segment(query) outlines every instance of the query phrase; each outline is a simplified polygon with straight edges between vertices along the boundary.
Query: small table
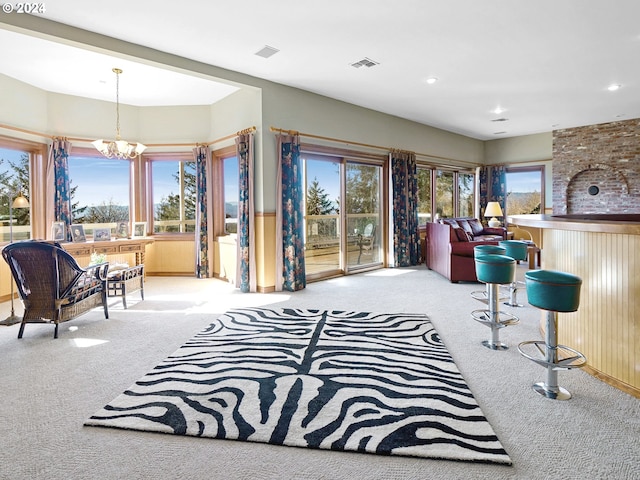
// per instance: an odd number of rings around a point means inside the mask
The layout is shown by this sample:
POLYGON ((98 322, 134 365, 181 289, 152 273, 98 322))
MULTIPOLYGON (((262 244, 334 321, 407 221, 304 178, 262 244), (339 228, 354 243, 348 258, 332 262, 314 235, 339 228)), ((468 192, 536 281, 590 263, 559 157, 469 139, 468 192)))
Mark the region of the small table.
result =
POLYGON ((121 296, 124 308, 127 309, 126 296, 128 293, 132 293, 136 291, 140 291, 141 299, 144 300, 144 265, 140 264, 135 266, 113 271, 107 274, 107 293, 109 297, 117 296, 121 296))

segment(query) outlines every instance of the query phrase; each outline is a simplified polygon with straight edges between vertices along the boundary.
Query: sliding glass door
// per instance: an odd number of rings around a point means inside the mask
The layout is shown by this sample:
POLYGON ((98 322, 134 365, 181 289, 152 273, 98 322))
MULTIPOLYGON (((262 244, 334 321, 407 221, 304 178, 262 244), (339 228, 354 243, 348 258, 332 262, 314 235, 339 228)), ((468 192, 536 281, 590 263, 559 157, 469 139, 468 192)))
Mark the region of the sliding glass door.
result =
POLYGON ((381 236, 383 228, 381 213, 381 205, 382 201, 381 186, 382 168, 379 166, 346 161, 346 199, 344 211, 346 226, 347 271, 382 263, 381 236))
POLYGON ((383 229, 381 211, 382 198, 381 191, 382 167, 333 156, 323 155, 303 155, 305 182, 305 260, 307 279, 313 279, 342 274, 382 264, 381 238, 383 229))
POLYGON ((307 276, 312 278, 334 274, 342 270, 341 251, 341 225, 339 213, 340 207, 341 160, 330 157, 305 157, 304 161, 305 183, 306 188, 305 197, 305 230, 306 234, 305 243, 305 263, 307 276))

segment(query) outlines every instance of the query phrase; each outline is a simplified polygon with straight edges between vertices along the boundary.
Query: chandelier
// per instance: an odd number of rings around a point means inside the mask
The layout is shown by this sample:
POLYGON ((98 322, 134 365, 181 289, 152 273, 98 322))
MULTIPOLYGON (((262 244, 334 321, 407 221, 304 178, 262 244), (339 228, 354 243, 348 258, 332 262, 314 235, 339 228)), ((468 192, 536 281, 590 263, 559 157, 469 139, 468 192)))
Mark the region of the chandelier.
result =
POLYGON ((120 132, 119 92, 119 76, 123 71, 118 68, 113 68, 112 70, 116 75, 116 140, 108 142, 102 139, 92 142, 96 149, 108 158, 130 159, 142 153, 146 148, 146 146, 140 143, 133 144, 121 139, 120 132))

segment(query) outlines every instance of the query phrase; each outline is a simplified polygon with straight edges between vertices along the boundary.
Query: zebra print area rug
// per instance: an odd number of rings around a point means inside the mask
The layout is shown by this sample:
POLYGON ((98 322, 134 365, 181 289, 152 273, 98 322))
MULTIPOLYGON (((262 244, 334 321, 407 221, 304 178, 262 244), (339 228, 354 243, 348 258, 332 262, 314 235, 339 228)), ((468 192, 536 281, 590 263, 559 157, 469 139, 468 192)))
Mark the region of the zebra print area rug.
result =
POLYGON ((89 425, 258 442, 301 447, 512 464, 434 328, 426 316, 418 314, 382 314, 333 311, 289 309, 242 308, 227 312, 84 423, 89 425))

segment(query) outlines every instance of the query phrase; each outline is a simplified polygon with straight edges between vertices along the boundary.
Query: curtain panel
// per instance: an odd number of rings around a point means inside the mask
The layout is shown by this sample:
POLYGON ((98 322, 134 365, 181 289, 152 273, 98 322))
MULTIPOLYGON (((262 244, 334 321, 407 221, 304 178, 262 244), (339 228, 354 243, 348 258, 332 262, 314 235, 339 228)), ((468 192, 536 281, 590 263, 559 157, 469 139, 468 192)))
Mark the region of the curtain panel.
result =
POLYGON ((238 223, 237 243, 238 247, 236 285, 242 292, 256 292, 257 288, 255 251, 255 226, 254 221, 255 217, 254 204, 254 133, 241 134, 235 139, 238 162, 239 176, 238 223))
POLYGON ((418 230, 418 192, 417 171, 415 154, 410 152, 390 152, 392 196, 392 202, 393 250, 394 266, 398 267, 411 266, 419 264, 420 258, 420 240, 418 230))
POLYGON ((71 237, 70 226, 72 222, 72 216, 70 192, 70 182, 68 164, 68 157, 72 147, 72 143, 64 139, 54 138, 48 152, 47 167, 47 179, 53 182, 54 187, 53 212, 54 217, 53 221, 65 222, 66 230, 66 237, 67 241, 71 241, 71 237))
POLYGON ((298 136, 277 134, 278 151, 276 218, 276 228, 281 227, 281 233, 276 235, 276 291, 288 290, 293 291, 304 289, 306 285, 305 258, 304 253, 304 223, 303 200, 304 190, 300 154, 300 144, 298 136))
POLYGON ((209 155, 209 148, 206 146, 198 146, 192 150, 196 164, 196 217, 195 221, 196 259, 196 278, 206 278, 210 276, 209 269, 209 246, 208 223, 207 175, 207 163, 209 155))
POLYGON ((480 216, 483 216, 484 212, 489 201, 496 201, 500 204, 502 211, 506 214, 506 167, 502 165, 479 167, 477 171, 479 186, 479 198, 480 216))
POLYGON ((491 193, 492 201, 497 201, 500 205, 503 212, 506 216, 506 167, 503 165, 495 165, 491 167, 491 193))
POLYGON ((488 179, 489 177, 489 167, 484 167, 478 167, 477 170, 478 183, 479 193, 479 206, 480 210, 478 214, 482 219, 490 196, 488 179))

